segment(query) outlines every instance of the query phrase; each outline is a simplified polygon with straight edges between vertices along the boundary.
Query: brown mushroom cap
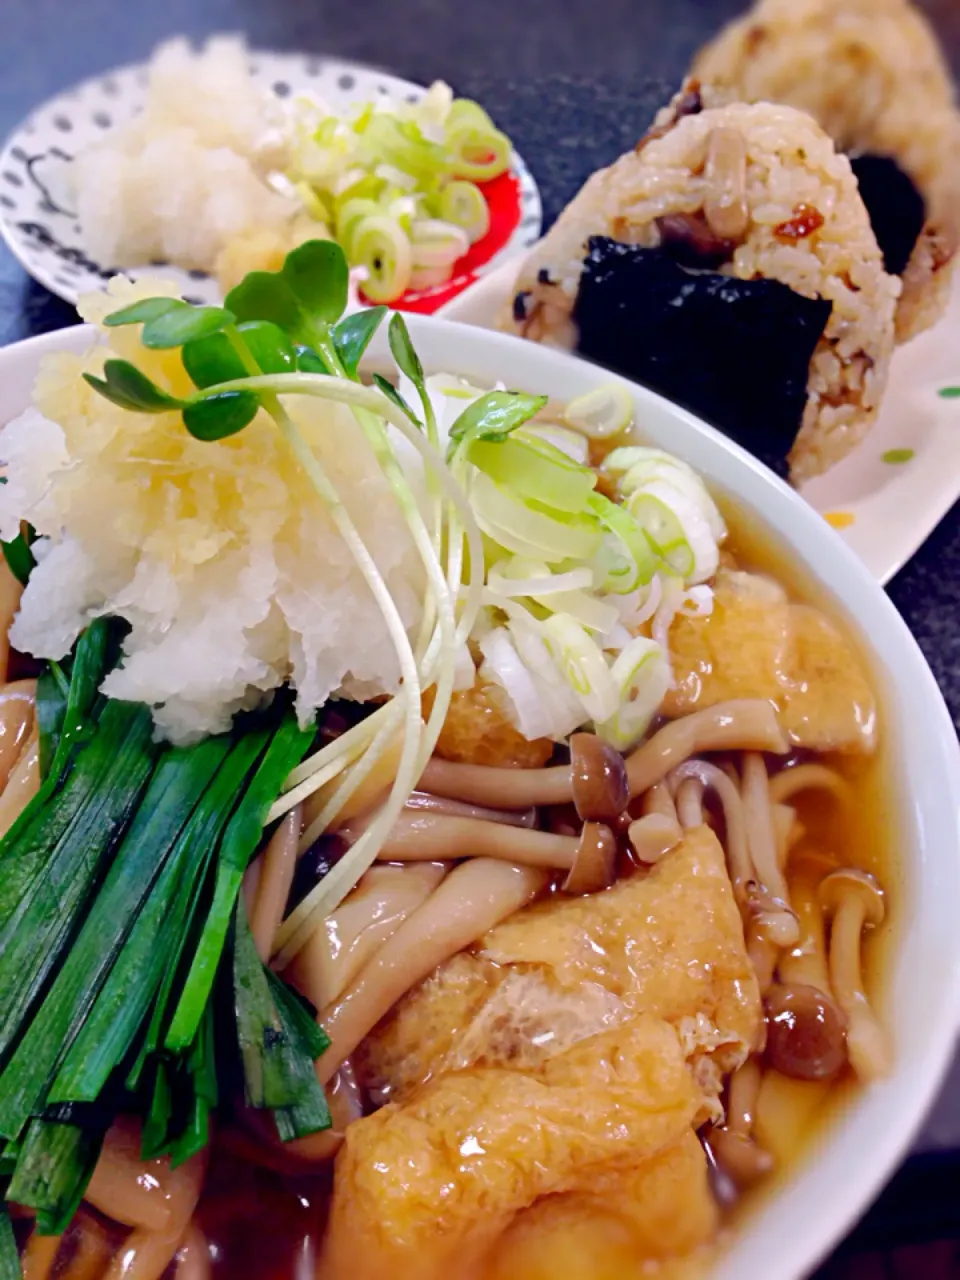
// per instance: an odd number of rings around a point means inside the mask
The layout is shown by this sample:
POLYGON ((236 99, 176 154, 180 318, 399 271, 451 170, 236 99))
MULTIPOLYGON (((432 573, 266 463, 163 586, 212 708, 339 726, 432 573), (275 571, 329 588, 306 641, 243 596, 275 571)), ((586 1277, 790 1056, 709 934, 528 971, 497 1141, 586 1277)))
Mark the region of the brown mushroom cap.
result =
POLYGON ((616 878, 617 846, 616 840, 610 828, 597 823, 587 822, 584 826, 573 865, 563 884, 564 893, 580 895, 596 892, 611 886, 616 878))
POLYGON ((834 914, 844 902, 853 897, 863 905, 865 924, 878 926, 885 919, 885 907, 883 891, 875 877, 869 873, 853 868, 844 868, 828 874, 821 883, 819 889, 819 900, 822 908, 826 914, 834 914))
POLYGON ((837 1075, 847 1062, 846 1035, 847 1019, 833 1000, 815 987, 802 984, 775 984, 764 995, 764 1007, 767 1024, 766 1056, 771 1066, 784 1075, 800 1080, 828 1080, 837 1075))
POLYGON ((595 734, 575 732, 570 739, 572 795, 578 814, 583 821, 613 823, 627 807, 630 797, 625 763, 621 754, 595 734))

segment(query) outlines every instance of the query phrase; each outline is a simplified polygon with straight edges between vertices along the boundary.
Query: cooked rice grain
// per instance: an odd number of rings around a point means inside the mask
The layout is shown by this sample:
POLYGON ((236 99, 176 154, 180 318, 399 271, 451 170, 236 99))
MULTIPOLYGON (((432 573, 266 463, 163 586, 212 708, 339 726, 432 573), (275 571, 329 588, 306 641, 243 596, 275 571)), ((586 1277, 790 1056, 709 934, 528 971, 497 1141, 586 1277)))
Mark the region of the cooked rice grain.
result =
POLYGON ((945 308, 960 235, 960 122, 951 78, 930 23, 908 0, 760 0, 748 14, 728 26, 695 60, 691 74, 715 88, 750 102, 769 101, 788 104, 811 114, 844 152, 892 157, 914 182, 926 201, 928 222, 904 276, 904 290, 897 318, 897 339, 902 342, 936 322, 945 308))
POLYGON ((874 423, 885 386, 894 339, 894 314, 901 283, 887 274, 849 163, 812 119, 791 107, 734 103, 680 118, 672 129, 592 176, 524 266, 512 294, 514 310, 502 318, 502 327, 539 341, 570 347, 577 343, 572 318, 588 236, 601 235, 647 247, 661 244, 656 219, 670 215, 699 213, 709 192, 703 170, 709 137, 718 126, 739 131, 745 139, 747 158, 744 194, 748 215, 746 235, 720 273, 746 280, 758 277, 782 282, 805 297, 822 297, 834 304, 831 318, 811 363, 807 406, 790 459, 792 479, 797 483, 825 471, 858 444, 874 423), (785 243, 783 229, 804 205, 824 219, 813 233, 785 243))

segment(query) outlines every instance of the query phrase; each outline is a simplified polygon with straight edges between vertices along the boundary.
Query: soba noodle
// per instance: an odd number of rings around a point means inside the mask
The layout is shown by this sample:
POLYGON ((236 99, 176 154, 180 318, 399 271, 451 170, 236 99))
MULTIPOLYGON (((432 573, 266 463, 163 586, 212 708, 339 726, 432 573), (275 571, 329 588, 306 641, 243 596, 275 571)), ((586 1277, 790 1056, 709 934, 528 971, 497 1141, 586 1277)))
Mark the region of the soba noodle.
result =
POLYGON ((323 1009, 332 1004, 404 921, 423 904, 444 878, 444 867, 438 863, 400 867, 373 867, 363 878, 348 900, 327 918, 293 960, 286 971, 290 978, 318 1009, 323 1009))

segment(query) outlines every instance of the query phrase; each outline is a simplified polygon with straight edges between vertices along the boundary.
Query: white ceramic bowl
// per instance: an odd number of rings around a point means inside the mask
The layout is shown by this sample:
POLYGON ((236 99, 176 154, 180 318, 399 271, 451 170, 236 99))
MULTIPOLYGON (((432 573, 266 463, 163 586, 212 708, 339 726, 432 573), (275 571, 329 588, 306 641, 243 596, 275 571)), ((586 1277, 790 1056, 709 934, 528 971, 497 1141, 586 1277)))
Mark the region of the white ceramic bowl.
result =
MULTIPOLYGON (((960 1016, 960 753, 954 728, 930 670, 898 613, 858 558, 805 502, 729 440, 653 393, 627 384, 635 399, 637 419, 651 440, 686 459, 710 482, 757 516, 818 586, 818 595, 858 633, 872 661, 881 697, 890 768, 898 790, 902 883, 895 888, 900 924, 885 1014, 895 1042, 895 1066, 890 1078, 865 1090, 821 1136, 797 1169, 750 1219, 718 1267, 714 1280, 764 1276, 765 1280, 795 1280, 810 1270, 864 1210, 904 1154, 938 1088, 951 1057, 960 1016)), ((610 375, 567 354, 490 331, 415 316, 409 318, 416 346, 428 370, 458 372, 478 383, 545 392, 565 400, 610 380, 610 375)), ((0 423, 26 408, 39 358, 48 351, 85 349, 91 331, 75 327, 0 350, 0 423)), ((383 329, 370 350, 373 358, 389 359, 383 329)))

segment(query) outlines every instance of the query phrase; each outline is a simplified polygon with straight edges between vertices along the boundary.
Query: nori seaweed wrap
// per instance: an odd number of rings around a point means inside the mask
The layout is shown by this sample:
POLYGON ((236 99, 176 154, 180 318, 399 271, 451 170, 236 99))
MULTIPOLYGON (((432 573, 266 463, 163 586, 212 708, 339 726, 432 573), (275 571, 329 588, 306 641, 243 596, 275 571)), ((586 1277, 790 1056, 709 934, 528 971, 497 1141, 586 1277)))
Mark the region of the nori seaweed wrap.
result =
POLYGON ((831 302, 801 296, 785 285, 769 279, 740 280, 714 272, 692 269, 657 249, 646 249, 601 237, 590 239, 574 312, 580 353, 653 388, 714 424, 776 470, 782 470, 806 404, 808 367, 830 317, 831 302))
POLYGON ((810 117, 789 107, 729 102, 689 84, 634 151, 592 176, 522 268, 500 325, 527 338, 573 349, 661 390, 722 428, 766 461, 788 461, 790 478, 797 483, 825 471, 861 441, 875 420, 886 385, 900 282, 887 272, 849 161, 810 117))
POLYGON ((811 114, 832 137, 838 149, 850 155, 888 268, 904 280, 896 321, 896 339, 902 343, 935 323, 945 309, 960 239, 960 122, 952 80, 931 25, 909 0, 759 0, 748 13, 725 28, 695 59, 691 73, 696 79, 744 101, 786 103, 811 114))

